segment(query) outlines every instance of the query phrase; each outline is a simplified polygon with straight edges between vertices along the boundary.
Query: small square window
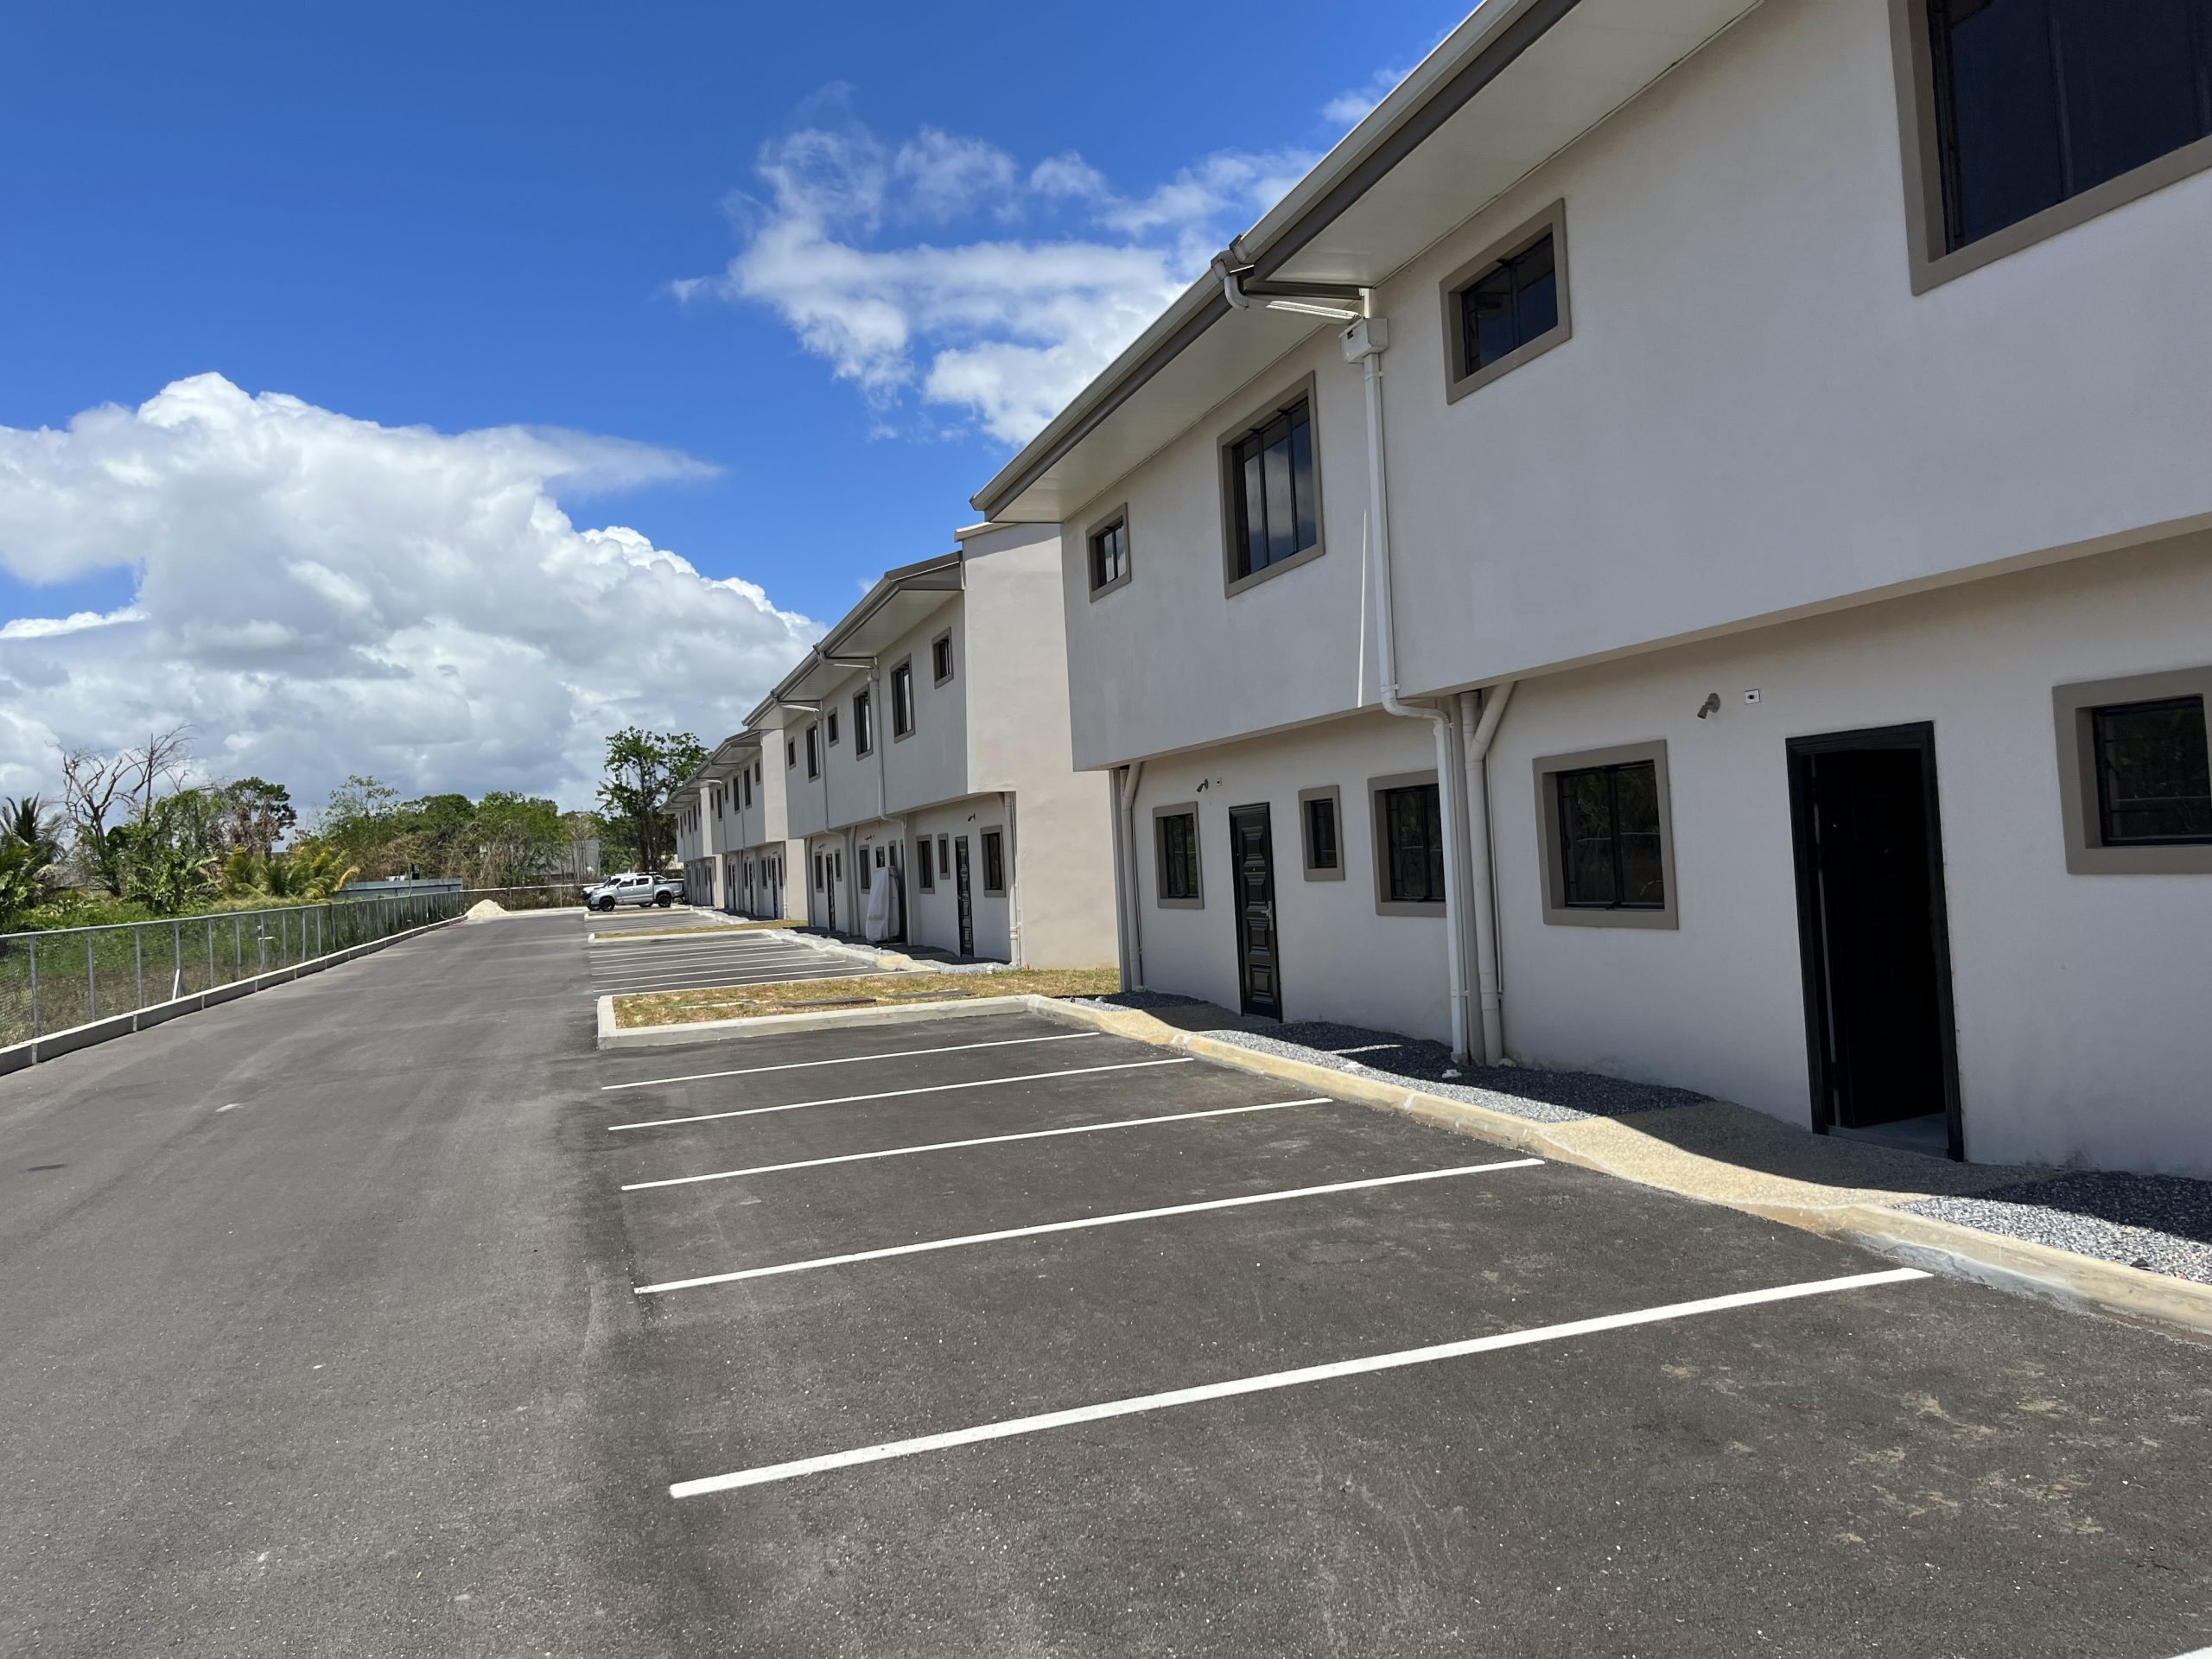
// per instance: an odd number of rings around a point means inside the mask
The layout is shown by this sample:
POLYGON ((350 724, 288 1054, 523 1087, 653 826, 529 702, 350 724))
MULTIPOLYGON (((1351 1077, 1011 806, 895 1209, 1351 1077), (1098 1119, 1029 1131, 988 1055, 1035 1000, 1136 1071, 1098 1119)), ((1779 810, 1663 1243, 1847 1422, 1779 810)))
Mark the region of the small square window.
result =
POLYGON ((1571 331, 1567 302, 1564 203, 1558 203, 1446 277, 1442 285, 1445 329, 1450 359, 1446 366, 1446 402, 1456 400, 1565 340, 1571 331))
POLYGON ((1552 925, 1673 928, 1676 926, 1668 773, 1664 743, 1649 743, 1543 759, 1535 762, 1545 920, 1552 925))
POLYGON ((940 685, 952 679, 954 671, 952 642, 949 630, 933 640, 931 646, 931 658, 934 683, 940 685))
POLYGON ((1344 877, 1340 824, 1340 790, 1334 785, 1301 791, 1299 797, 1304 875, 1307 880, 1341 880, 1344 877))
POLYGON ((893 740, 904 739, 914 730, 914 712, 912 661, 903 661, 893 668, 890 677, 893 740))
POLYGON ((2207 707, 2212 707, 2212 667, 2056 688, 2054 695, 2059 742, 2060 782, 2066 830, 2066 865, 2073 874, 2212 874, 2212 745, 2208 744, 2207 707))
POLYGON ((1006 891, 1007 880, 1005 867, 1003 830, 996 829, 986 829, 981 835, 983 891, 988 894, 1001 894, 1006 891))
POLYGON ((1197 809, 1194 804, 1154 809, 1157 864, 1158 904, 1163 907, 1202 908, 1202 880, 1198 848, 1197 809))
POLYGON ((1118 509, 1109 519, 1092 530, 1087 537, 1089 585, 1091 596, 1095 598, 1128 583, 1130 574, 1128 515, 1125 509, 1118 509))
POLYGON ((1446 846, 1442 826, 1440 794, 1433 772, 1370 780, 1376 830, 1376 908, 1381 914, 1426 915, 1441 913, 1446 902, 1446 846))

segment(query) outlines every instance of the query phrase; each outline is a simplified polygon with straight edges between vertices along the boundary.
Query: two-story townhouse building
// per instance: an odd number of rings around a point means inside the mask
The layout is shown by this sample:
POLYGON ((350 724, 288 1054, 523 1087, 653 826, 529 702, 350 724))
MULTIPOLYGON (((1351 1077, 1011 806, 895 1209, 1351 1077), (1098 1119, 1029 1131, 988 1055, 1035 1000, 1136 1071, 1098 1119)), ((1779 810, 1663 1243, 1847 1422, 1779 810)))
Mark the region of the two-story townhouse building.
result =
POLYGON ((995 519, 1061 523, 1076 762, 1116 779, 1124 965, 1135 982, 1292 1019, 1325 1017, 1447 1039, 1469 1055, 1607 1071, 1700 1089, 1825 1132, 1878 1135, 1966 1156, 2212 1173, 2204 1008, 2212 1005, 2212 804, 2205 722, 2212 663, 2212 29, 2203 8, 2009 0, 1490 0, 976 497, 995 519))
POLYGON ((771 771, 781 770, 804 909, 810 925, 980 958, 1038 966, 1090 966, 1112 961, 1116 946, 1109 785, 1071 767, 1058 526, 982 524, 958 532, 955 551, 888 571, 750 715, 771 771))
POLYGON ((678 805, 679 855, 683 858, 688 894, 694 904, 710 905, 734 914, 758 919, 786 919, 804 913, 798 884, 798 848, 787 833, 784 779, 763 765, 764 735, 749 730, 725 739, 673 793, 678 805), (686 821, 697 826, 687 837, 686 821))

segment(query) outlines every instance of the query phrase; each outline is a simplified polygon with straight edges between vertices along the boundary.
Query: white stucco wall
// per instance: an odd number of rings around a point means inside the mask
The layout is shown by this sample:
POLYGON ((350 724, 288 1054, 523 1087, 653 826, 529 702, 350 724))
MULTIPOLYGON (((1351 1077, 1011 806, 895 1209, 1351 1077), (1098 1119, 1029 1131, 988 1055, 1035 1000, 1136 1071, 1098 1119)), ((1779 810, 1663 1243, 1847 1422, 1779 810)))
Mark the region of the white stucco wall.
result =
POLYGON ((2063 861, 2052 687, 2212 662, 2212 537, 2198 535, 2155 549, 2126 551, 1519 684, 1500 729, 1491 763, 1507 1041, 1516 1058, 1689 1086, 1805 1125, 1809 1109, 1784 740, 1796 736, 1923 721, 1935 723, 1965 1133, 1972 1160, 2069 1162, 2212 1175, 2212 876, 2069 875, 2063 861), (1537 757, 1654 738, 1669 743, 1679 931, 1547 926, 1541 914, 1533 764, 1537 757), (1694 711, 1717 690, 1723 710, 1702 723, 1694 711))
POLYGON ((1439 918, 1377 915, 1369 779, 1433 769, 1435 749, 1427 723, 1370 712, 1337 721, 1147 764, 1135 812, 1145 984, 1151 990, 1195 995, 1234 1010, 1240 1001, 1236 923, 1229 835, 1230 809, 1262 803, 1270 805, 1284 1012, 1287 1020, 1332 1020, 1444 1040, 1450 1036, 1445 925, 1439 918), (1203 909, 1162 907, 1158 899, 1154 808, 1194 802, 1198 805, 1203 909), (1305 880, 1298 802, 1300 790, 1338 787, 1344 876, 1341 880, 1305 880))

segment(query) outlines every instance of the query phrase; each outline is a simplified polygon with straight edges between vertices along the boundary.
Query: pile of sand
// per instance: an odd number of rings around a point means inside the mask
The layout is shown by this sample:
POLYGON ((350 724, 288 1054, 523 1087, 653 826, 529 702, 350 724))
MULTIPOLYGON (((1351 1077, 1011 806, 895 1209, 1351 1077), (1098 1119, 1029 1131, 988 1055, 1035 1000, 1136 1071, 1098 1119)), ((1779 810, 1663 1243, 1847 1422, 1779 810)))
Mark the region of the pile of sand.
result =
POLYGON ((495 900, 486 899, 471 906, 466 913, 466 919, 473 920, 491 919, 506 916, 510 913, 505 907, 495 900))

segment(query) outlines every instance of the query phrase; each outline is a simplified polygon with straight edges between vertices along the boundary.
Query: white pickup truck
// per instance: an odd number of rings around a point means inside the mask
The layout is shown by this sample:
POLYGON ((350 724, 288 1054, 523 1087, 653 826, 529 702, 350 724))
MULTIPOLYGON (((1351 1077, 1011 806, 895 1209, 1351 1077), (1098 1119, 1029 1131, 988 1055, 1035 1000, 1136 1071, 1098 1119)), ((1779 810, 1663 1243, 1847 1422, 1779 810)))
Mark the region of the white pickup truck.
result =
POLYGON ((668 907, 684 898, 683 884, 676 879, 637 873, 626 873, 608 877, 586 892, 585 901, 589 909, 609 912, 621 904, 668 907))

